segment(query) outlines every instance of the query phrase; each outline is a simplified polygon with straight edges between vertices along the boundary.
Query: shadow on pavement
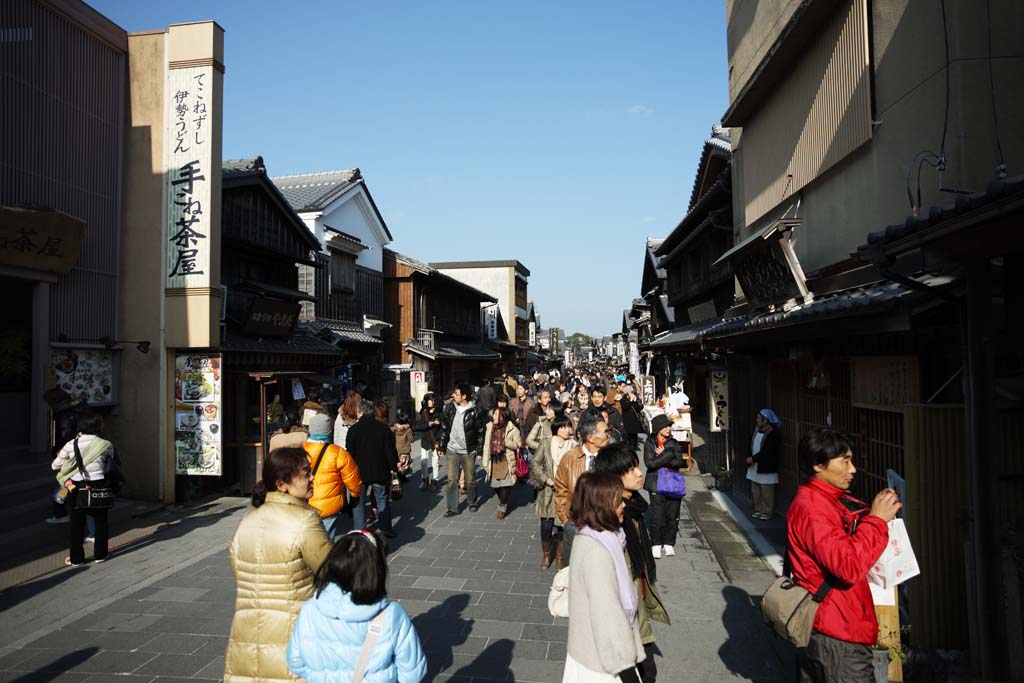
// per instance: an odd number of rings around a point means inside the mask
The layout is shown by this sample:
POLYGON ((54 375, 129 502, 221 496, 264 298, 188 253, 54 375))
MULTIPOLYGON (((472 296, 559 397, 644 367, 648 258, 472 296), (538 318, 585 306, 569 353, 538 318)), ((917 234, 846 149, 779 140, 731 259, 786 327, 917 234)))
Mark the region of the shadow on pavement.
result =
POLYGON ((791 646, 778 640, 767 626, 763 624, 760 609, 756 606, 761 596, 751 596, 746 590, 730 585, 721 589, 726 605, 721 619, 729 637, 718 649, 719 658, 734 675, 751 681, 774 681, 793 680, 791 675, 788 679, 784 672, 792 670, 792 661, 795 655, 791 646))
POLYGON ((462 612, 469 605, 469 594, 458 594, 450 597, 443 602, 412 619, 414 627, 419 635, 428 663, 428 671, 427 680, 432 680, 440 673, 449 671, 454 664, 454 650, 465 643, 473 623, 472 619, 462 618, 462 612))
POLYGON ((473 661, 462 667, 453 674, 452 680, 459 681, 464 679, 479 678, 490 680, 515 681, 515 677, 511 670, 514 646, 514 642, 509 639, 501 639, 487 646, 473 661))
POLYGON ((236 512, 235 508, 226 509, 216 513, 199 517, 195 516, 212 506, 207 505, 190 511, 187 516, 173 523, 163 524, 155 529, 151 535, 111 550, 109 563, 103 566, 90 563, 84 567, 74 568, 62 568, 43 577, 5 589, 0 592, 0 614, 26 600, 57 586, 82 572, 101 572, 124 556, 153 544, 177 539, 196 529, 211 525, 236 512))
POLYGON ((27 673, 10 680, 10 683, 42 683, 59 679, 64 674, 73 670, 81 664, 93 657, 100 649, 96 647, 89 647, 66 654, 48 664, 44 665, 35 671, 27 673))

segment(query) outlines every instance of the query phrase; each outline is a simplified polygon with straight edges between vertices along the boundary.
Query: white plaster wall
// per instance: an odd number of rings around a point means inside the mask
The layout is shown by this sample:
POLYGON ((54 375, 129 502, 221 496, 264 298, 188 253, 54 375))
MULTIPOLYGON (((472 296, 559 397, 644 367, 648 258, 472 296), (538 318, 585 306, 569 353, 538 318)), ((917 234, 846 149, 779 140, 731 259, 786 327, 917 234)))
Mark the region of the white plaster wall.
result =
POLYGON ((484 268, 471 268, 439 269, 442 273, 491 295, 498 299, 498 303, 502 318, 510 338, 514 338, 515 330, 515 308, 510 298, 511 281, 513 269, 507 266, 484 268))
POLYGON ((357 265, 380 272, 382 268, 382 248, 389 242, 378 239, 378 233, 367 219, 364 209, 359 205, 363 202, 368 210, 373 211, 367 200, 358 192, 352 194, 345 202, 333 208, 329 213, 325 213, 319 216, 316 221, 316 234, 323 244, 324 227, 328 226, 356 237, 371 247, 361 252, 357 256, 357 265))

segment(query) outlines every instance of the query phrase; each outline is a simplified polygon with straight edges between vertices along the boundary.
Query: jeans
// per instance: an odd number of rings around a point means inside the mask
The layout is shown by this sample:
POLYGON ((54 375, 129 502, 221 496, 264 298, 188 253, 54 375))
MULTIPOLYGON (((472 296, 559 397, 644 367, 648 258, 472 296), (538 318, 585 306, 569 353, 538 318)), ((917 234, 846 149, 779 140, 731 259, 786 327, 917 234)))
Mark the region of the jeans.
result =
POLYGON ((329 538, 333 541, 335 539, 337 532, 337 527, 341 513, 339 510, 339 513, 321 518, 321 521, 329 538))
POLYGON ((388 486, 376 483, 364 483, 362 486, 361 495, 357 503, 353 508, 353 529, 365 529, 366 508, 369 504, 369 493, 372 493, 377 503, 379 526, 380 530, 388 532, 392 531, 392 520, 388 497, 388 486))
POLYGON ((661 494, 650 493, 651 500, 648 515, 648 524, 652 546, 666 545, 675 546, 678 532, 681 499, 670 498, 661 494))
POLYGON ((438 456, 432 444, 425 446, 426 438, 420 443, 420 465, 421 479, 436 481, 440 479, 440 465, 438 456))
POLYGON ((70 559, 73 564, 82 564, 85 560, 83 541, 83 529, 86 518, 92 519, 95 525, 95 532, 94 559, 101 560, 107 558, 109 533, 108 529, 107 510, 103 509, 89 511, 82 509, 76 509, 72 500, 74 496, 79 496, 79 491, 69 494, 69 541, 70 559))
POLYGON ((448 511, 458 512, 459 496, 459 475, 460 467, 464 474, 467 494, 467 499, 471 504, 476 501, 476 473, 475 454, 459 454, 450 452, 446 454, 447 464, 447 474, 448 480, 446 494, 448 511))
POLYGON ((567 520, 563 526, 562 535, 563 559, 565 566, 568 566, 570 562, 571 548, 576 532, 576 528, 571 520, 567 520))

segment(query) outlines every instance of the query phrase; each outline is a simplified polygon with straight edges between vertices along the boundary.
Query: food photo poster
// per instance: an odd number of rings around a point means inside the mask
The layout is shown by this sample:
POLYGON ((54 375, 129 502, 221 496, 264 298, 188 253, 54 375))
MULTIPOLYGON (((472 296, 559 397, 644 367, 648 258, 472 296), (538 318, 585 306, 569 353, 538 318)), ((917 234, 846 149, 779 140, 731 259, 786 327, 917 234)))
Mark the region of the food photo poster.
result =
POLYGON ((185 354, 176 356, 175 367, 175 440, 176 470, 178 474, 205 476, 220 476, 222 472, 221 391, 221 356, 217 354, 185 354))

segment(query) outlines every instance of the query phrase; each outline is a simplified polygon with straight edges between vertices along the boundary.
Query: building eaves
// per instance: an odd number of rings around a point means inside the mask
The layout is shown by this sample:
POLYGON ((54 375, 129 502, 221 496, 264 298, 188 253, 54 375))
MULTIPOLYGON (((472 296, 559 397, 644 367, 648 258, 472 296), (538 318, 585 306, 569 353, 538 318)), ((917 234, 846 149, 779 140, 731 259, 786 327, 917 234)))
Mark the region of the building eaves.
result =
POLYGON ((491 260, 489 261, 469 261, 447 262, 434 262, 429 264, 432 268, 443 269, 484 268, 512 267, 522 274, 529 277, 531 272, 521 263, 517 260, 491 260))
POLYGON ((712 128, 711 136, 705 140, 696 171, 690 200, 686 211, 690 212, 700 198, 700 190, 710 158, 714 156, 731 161, 732 153, 732 144, 729 129, 716 124, 712 128))
POLYGON ((313 235, 283 194, 280 189, 271 179, 267 173, 262 155, 249 158, 222 161, 222 175, 223 183, 222 190, 252 184, 260 185, 269 193, 272 199, 289 219, 296 231, 312 250, 319 251, 321 247, 318 239, 313 235))
POLYGON ((718 178, 705 193, 687 213, 677 226, 658 248, 655 252, 657 256, 667 256, 674 248, 689 232, 693 228, 704 219, 705 215, 715 202, 727 196, 731 198, 732 185, 731 181, 732 167, 730 162, 718 178))
POLYGON ((496 298, 470 285, 448 275, 427 264, 402 254, 390 249, 385 249, 384 253, 389 254, 399 263, 417 272, 432 278, 436 278, 442 281, 462 289, 476 296, 478 300, 493 303, 497 302, 496 298))
POLYGON ((958 196, 954 203, 941 206, 933 206, 925 213, 908 216, 903 223, 891 225, 882 230, 870 233, 867 237, 867 242, 859 247, 854 255, 870 261, 871 254, 902 240, 918 235, 940 224, 965 215, 974 211, 985 209, 1005 200, 1013 200, 1024 196, 1024 175, 1019 175, 1004 179, 992 179, 984 192, 958 196))
POLYGON ((305 211, 321 210, 363 180, 359 168, 334 171, 280 176, 271 178, 295 210, 300 212, 305 211))

